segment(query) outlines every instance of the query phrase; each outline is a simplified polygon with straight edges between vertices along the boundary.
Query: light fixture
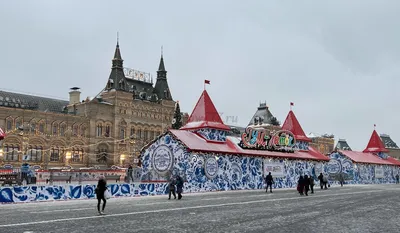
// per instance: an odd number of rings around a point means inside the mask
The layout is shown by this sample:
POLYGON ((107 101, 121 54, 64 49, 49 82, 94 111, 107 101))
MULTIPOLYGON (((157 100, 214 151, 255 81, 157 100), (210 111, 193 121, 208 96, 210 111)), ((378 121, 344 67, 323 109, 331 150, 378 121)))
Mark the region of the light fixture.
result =
POLYGON ((72 158, 72 153, 69 151, 67 151, 65 157, 67 160, 72 158))

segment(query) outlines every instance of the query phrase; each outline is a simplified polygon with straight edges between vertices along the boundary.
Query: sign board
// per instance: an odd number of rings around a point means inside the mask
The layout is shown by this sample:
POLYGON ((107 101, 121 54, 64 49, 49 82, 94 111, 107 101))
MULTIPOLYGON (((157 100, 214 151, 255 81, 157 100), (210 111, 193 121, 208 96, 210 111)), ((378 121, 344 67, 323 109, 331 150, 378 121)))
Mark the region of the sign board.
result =
POLYGON ((265 159, 264 162, 264 174, 265 176, 269 174, 270 171, 273 177, 282 177, 286 175, 285 172, 285 167, 283 161, 282 163, 278 162, 270 162, 269 159, 265 159))
POLYGON ((218 173, 218 162, 216 158, 214 157, 210 157, 205 160, 205 175, 210 179, 212 179, 216 177, 218 173))
POLYGON ((286 130, 282 130, 275 132, 269 132, 265 129, 258 129, 251 127, 247 127, 245 131, 241 137, 241 141, 239 144, 242 148, 247 149, 253 149, 266 150, 288 152, 293 152, 296 141, 294 136, 292 132, 286 130))
POLYGON ((375 169, 375 178, 384 178, 384 171, 383 167, 380 167, 376 166, 375 169))

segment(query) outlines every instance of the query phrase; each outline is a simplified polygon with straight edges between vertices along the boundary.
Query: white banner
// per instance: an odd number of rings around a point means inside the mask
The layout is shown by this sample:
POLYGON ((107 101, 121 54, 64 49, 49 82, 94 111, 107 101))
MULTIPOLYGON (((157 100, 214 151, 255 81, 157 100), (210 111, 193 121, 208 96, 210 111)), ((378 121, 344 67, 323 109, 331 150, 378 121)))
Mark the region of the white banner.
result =
POLYGON ((272 173, 270 174, 274 177, 280 177, 285 176, 285 172, 284 163, 276 162, 270 162, 269 159, 265 159, 264 162, 264 174, 265 176, 269 174, 270 171, 272 173))
POLYGON ((375 169, 375 178, 384 178, 384 171, 383 167, 380 167, 376 166, 375 169))

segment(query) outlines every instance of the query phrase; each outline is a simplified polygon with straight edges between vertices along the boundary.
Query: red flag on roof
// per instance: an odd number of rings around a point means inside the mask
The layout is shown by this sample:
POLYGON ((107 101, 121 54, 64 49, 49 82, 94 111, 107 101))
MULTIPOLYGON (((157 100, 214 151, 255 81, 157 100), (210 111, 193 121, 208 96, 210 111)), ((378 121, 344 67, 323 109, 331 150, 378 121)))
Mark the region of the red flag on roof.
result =
POLYGON ((204 80, 205 85, 206 84, 210 84, 210 80, 204 80))

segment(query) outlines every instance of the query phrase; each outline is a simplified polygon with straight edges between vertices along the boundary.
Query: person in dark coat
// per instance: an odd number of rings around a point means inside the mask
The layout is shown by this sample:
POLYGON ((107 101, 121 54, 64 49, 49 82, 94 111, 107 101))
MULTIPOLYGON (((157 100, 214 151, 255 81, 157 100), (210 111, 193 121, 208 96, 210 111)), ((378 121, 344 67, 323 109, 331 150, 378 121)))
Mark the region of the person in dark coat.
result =
POLYGON ((175 200, 176 198, 175 188, 176 182, 175 177, 171 177, 170 181, 169 182, 169 198, 168 198, 170 201, 171 197, 171 193, 174 197, 175 200))
POLYGON ((324 177, 322 173, 321 172, 319 176, 318 177, 318 181, 319 179, 321 189, 323 189, 324 183, 323 179, 324 177))
POLYGON ((130 183, 134 181, 133 176, 133 169, 132 165, 129 165, 128 170, 128 183, 130 183))
POLYGON ((303 194, 304 192, 304 179, 302 175, 300 175, 298 182, 298 188, 297 186, 298 191, 300 194, 301 195, 305 195, 303 194))
POLYGON ((272 194, 272 190, 273 178, 271 174, 271 173, 270 171, 268 175, 267 175, 265 179, 266 185, 266 192, 268 192, 268 187, 270 187, 270 191, 272 194))
POLYGON ((314 187, 315 183, 314 178, 313 176, 310 176, 309 180, 310 184, 310 188, 312 195, 314 192, 314 187))
POLYGON ((96 196, 98 201, 97 208, 100 215, 103 215, 104 213, 105 208, 106 204, 106 199, 104 193, 107 189, 107 183, 104 176, 100 176, 99 179, 97 186, 95 190, 96 196), (101 200, 103 200, 103 205, 101 210, 100 212, 100 208, 101 200))
POLYGON ((345 180, 344 177, 344 173, 342 173, 344 172, 340 173, 339 178, 338 176, 339 182, 341 185, 342 188, 345 180))
POLYGON ((310 188, 310 181, 308 175, 305 175, 304 178, 304 191, 306 196, 308 196, 308 192, 310 188))
POLYGON ((177 174, 176 180, 176 184, 178 196, 178 200, 182 199, 183 185, 184 181, 183 181, 182 177, 181 177, 178 175, 177 174))
POLYGON ((399 184, 399 178, 400 178, 398 173, 396 176, 396 183, 399 184))

